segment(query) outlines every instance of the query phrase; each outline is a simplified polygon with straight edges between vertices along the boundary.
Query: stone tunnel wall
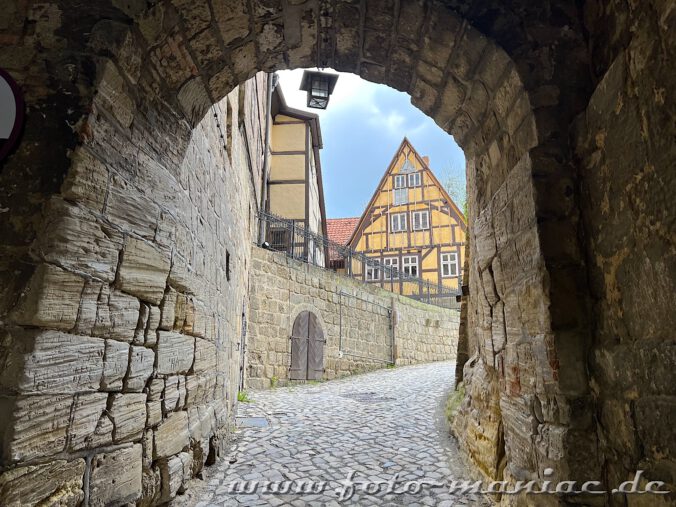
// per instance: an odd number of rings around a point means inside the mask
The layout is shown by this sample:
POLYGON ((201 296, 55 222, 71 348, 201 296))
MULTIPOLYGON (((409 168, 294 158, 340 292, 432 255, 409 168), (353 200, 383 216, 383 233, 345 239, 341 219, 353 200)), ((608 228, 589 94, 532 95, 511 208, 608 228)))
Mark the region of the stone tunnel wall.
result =
MULTIPOLYGON (((611 479, 646 461, 655 477, 671 473, 674 453, 668 418, 652 414, 673 414, 673 339, 668 339, 673 315, 658 294, 673 294, 673 178, 673 117, 674 7, 671 1, 470 0, 442 1, 160 0, 153 2, 93 2, 82 10, 65 1, 9 1, 0 20, 0 64, 11 71, 25 90, 29 112, 24 141, 0 173, 1 307, 7 368, 23 374, 3 380, 3 413, 13 414, 3 429, 3 491, 26 490, 41 476, 49 487, 29 493, 44 498, 59 490, 90 496, 92 484, 106 484, 106 448, 92 437, 83 451, 65 451, 74 429, 46 424, 55 411, 76 409, 74 389, 66 385, 45 410, 45 396, 34 392, 49 344, 67 351, 72 335, 99 350, 117 345, 117 329, 131 329, 127 312, 139 311, 154 328, 162 272, 180 293, 200 300, 209 290, 181 282, 180 261, 187 258, 207 289, 219 282, 223 292, 203 303, 223 305, 222 343, 236 344, 248 253, 235 221, 211 211, 231 206, 212 193, 223 188, 181 169, 193 125, 221 98, 258 71, 326 65, 407 91, 417 106, 457 139, 468 155, 471 261, 469 272, 467 394, 457 421, 469 453, 492 478, 543 479, 543 469, 551 465, 557 478, 611 479), (58 311, 29 311, 54 280, 59 280, 58 311), (231 253, 231 280, 223 282, 224 249, 200 261, 213 237, 231 253), (88 217, 73 244, 58 235, 76 212, 88 217), (43 456, 23 459, 11 449, 29 448, 35 455, 35 435, 46 434, 43 456), (154 164, 176 182, 170 192, 143 169, 154 164), (186 193, 189 211, 174 223, 165 209, 179 209, 186 193), (87 330, 96 306, 90 336, 74 334, 82 316, 87 330), (137 259, 152 259, 152 269, 131 270, 137 259), (585 118, 574 141, 571 125, 581 112, 585 118), (156 273, 147 280, 134 282, 137 271, 156 273), (91 468, 92 456, 102 457, 98 474, 91 468), (76 302, 79 288, 90 304, 76 302), (627 290, 634 279, 645 288, 627 290), (86 224, 104 222, 100 231, 86 224)), ((151 492, 161 463, 167 478, 178 476, 182 461, 163 459, 144 463, 146 490, 151 492)), ((181 323, 181 340, 193 340, 197 321, 181 323)), ((135 330, 129 351, 153 349, 135 330)), ((211 174, 232 170, 231 160, 217 160, 211 174)), ((74 384, 99 374, 85 368, 72 379, 74 384)), ((140 437, 125 444, 137 463, 140 437)), ((131 401, 136 392, 116 392, 109 396, 131 401)), ((110 427, 105 417, 101 429, 106 436, 110 427)), ((169 493, 178 484, 165 479, 169 493)), ((224 352, 217 360, 233 363, 224 352)))
MULTIPOLYGON (((599 74, 599 82, 586 110, 578 119, 576 126, 576 149, 580 162, 581 201, 586 235, 594 334, 588 362, 592 376, 592 392, 597 402, 598 433, 601 444, 604 473, 611 485, 630 479, 640 469, 645 471, 644 485, 647 480, 663 480, 671 491, 676 491, 676 428, 672 422, 676 413, 676 356, 674 296, 676 292, 676 171, 674 166, 676 130, 673 92, 676 82, 674 71, 676 9, 673 3, 631 3, 611 2, 605 6, 595 2, 587 6, 589 29, 595 34, 606 33, 609 27, 616 27, 606 43, 593 46, 594 70, 599 74)), ((676 494, 669 499, 650 498, 650 505, 665 505, 675 501, 676 494)), ((636 497, 630 498, 627 505, 639 505, 636 497)), ((617 505, 625 505, 622 498, 612 498, 617 505)))
POLYGON ((1 317, 5 325, 0 346, 0 401, 3 474, 0 478, 0 505, 9 505, 58 502, 63 505, 119 505, 126 503, 156 504, 169 500, 209 459, 213 461, 225 444, 238 386, 240 329, 247 293, 256 204, 260 190, 262 146, 256 103, 265 99, 266 75, 258 75, 217 104, 195 129, 154 103, 151 121, 142 109, 134 109, 125 84, 130 76, 111 64, 106 68, 88 123, 86 141, 71 154, 72 167, 58 193, 46 197, 36 237, 25 260, 33 265, 25 290, 12 301, 2 301, 10 310, 1 317))
POLYGON ((317 315, 327 341, 324 351, 324 380, 382 367, 391 362, 398 365, 456 359, 459 312, 417 302, 413 300, 326 270, 291 259, 283 254, 253 247, 252 260, 250 306, 246 347, 247 353, 247 388, 269 388, 273 378, 282 385, 288 381, 290 362, 290 337, 295 317, 302 311, 310 310, 317 315))

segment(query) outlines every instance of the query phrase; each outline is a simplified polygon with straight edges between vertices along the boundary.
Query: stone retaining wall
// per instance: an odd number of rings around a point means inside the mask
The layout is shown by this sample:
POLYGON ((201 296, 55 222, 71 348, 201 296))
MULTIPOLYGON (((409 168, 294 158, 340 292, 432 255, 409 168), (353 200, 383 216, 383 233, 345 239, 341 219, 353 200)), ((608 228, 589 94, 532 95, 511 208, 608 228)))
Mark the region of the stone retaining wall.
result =
POLYGON ((455 359, 460 312, 424 304, 326 270, 291 259, 282 254, 253 247, 252 259, 249 325, 247 336, 247 388, 265 388, 276 382, 287 383, 290 363, 291 331, 296 316, 303 311, 312 311, 318 318, 326 339, 324 354, 325 380, 381 367, 393 361, 398 365, 455 359))

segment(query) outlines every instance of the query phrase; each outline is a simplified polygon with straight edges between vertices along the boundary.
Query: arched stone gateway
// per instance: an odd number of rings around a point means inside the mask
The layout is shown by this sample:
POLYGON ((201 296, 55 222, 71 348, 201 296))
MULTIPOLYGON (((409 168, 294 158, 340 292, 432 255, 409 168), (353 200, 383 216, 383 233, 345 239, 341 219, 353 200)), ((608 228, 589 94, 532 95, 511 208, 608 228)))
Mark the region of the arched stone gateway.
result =
POLYGON ((196 473, 208 455, 214 460, 223 442, 237 385, 237 354, 233 349, 250 258, 235 220, 250 211, 236 190, 247 182, 229 180, 228 169, 239 155, 226 144, 222 153, 206 149, 221 141, 201 120, 215 114, 221 128, 237 136, 237 109, 218 101, 257 72, 324 65, 409 92, 412 102, 456 138, 467 154, 470 237, 469 293, 464 302, 466 396, 453 424, 465 451, 486 476, 511 480, 542 479, 545 467, 555 470, 547 479, 600 480, 613 487, 643 468, 645 479, 674 483, 674 343, 675 313, 668 302, 675 291, 673 97, 676 11, 671 2, 351 0, 164 0, 156 2, 8 2, 0 25, 0 66, 9 71, 25 92, 27 111, 24 139, 0 173, 2 372, 2 473, 1 502, 34 502, 61 495, 71 503, 163 502, 178 488, 165 478, 196 473), (136 473, 109 481, 117 464, 136 473), (145 412, 141 422, 127 415, 145 412))

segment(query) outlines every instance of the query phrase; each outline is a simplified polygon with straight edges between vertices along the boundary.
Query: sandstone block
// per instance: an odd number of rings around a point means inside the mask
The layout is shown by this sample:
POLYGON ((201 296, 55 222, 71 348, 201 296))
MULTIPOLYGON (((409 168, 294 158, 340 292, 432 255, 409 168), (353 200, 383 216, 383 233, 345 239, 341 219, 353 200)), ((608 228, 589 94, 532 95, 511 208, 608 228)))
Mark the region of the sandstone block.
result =
POLYGON ((192 367, 194 356, 194 338, 172 332, 166 332, 162 331, 157 334, 159 334, 157 348, 157 370, 159 374, 168 374, 185 373, 192 367))
POLYGON ((71 166, 61 187, 61 193, 65 199, 83 203, 96 212, 101 212, 103 207, 108 179, 108 172, 104 164, 102 163, 92 155, 84 147, 78 147, 73 153, 71 161, 71 166))
POLYGON ((122 248, 123 238, 120 232, 106 224, 101 223, 95 216, 85 209, 78 206, 74 206, 60 199, 51 199, 46 212, 47 218, 37 247, 46 261, 56 263, 74 271, 83 272, 94 277, 99 280, 110 282, 114 280, 118 262, 119 253, 122 248))
POLYGON ((73 400, 72 395, 48 395, 46 396, 21 396, 12 401, 8 399, 0 401, 0 407, 7 416, 0 418, 0 433, 5 441, 3 446, 5 462, 25 461, 38 457, 48 456, 64 451, 73 400))
POLYGON ((143 486, 142 500, 137 504, 141 507, 147 507, 158 504, 159 502, 161 490, 161 475, 159 467, 155 466, 150 468, 143 468, 142 484, 143 486))
POLYGON ((138 345, 143 345, 145 342, 145 336, 150 310, 149 305, 142 303, 141 302, 139 316, 136 328, 134 333, 133 344, 138 345))
POLYGON ((175 410, 177 406, 179 399, 179 392, 178 388, 179 384, 179 377, 177 376, 166 377, 165 386, 163 398, 163 410, 165 414, 167 414, 175 410))
POLYGON ((149 401, 147 404, 147 427, 154 427, 162 421, 162 401, 149 401))
POLYGON ((107 453, 97 455, 92 461, 92 467, 90 481, 90 506, 98 506, 123 505, 129 503, 133 503, 141 497, 142 491, 142 447, 140 443, 130 447, 107 453))
POLYGON ((173 288, 168 288, 164 295, 163 299, 160 306, 161 317, 160 318, 159 329, 164 330, 172 330, 174 325, 175 317, 175 310, 177 298, 177 293, 173 288))
POLYGON ((148 397, 149 401, 162 401, 162 394, 164 390, 165 385, 165 381, 161 378, 155 377, 150 381, 149 386, 148 397))
POLYGON ((216 360, 217 354, 215 345, 203 339, 197 338, 195 344, 195 360, 193 369, 196 374, 216 369, 216 360))
POLYGON ((161 312, 159 307, 150 305, 149 310, 148 322, 145 331, 145 342, 146 346, 152 346, 156 344, 157 339, 157 335, 156 333, 160 325, 161 316, 161 312))
POLYGON ((178 381, 178 395, 177 408, 180 409, 186 405, 187 391, 186 387, 187 383, 185 376, 179 376, 178 381))
POLYGON ((129 371, 125 385, 125 390, 139 392, 143 390, 149 377, 152 375, 155 356, 153 350, 145 347, 132 345, 129 366, 129 371))
POLYGON ((88 448, 93 448, 112 443, 112 432, 113 426, 109 418, 105 413, 107 407, 108 393, 91 393, 77 396, 73 405, 73 415, 68 435, 68 449, 73 451, 88 448))
POLYGON ((195 279, 195 275, 189 268, 186 260, 175 254, 172 260, 172 264, 168 280, 171 286, 181 291, 189 294, 194 292, 196 283, 195 279))
POLYGON ((147 396, 143 393, 137 394, 131 393, 129 394, 117 394, 113 395, 111 407, 109 413, 114 425, 113 437, 116 443, 132 440, 140 438, 145 427, 147 417, 146 410, 146 402, 147 396))
POLYGON ((159 212, 159 207, 145 195, 140 192, 131 184, 118 175, 112 176, 105 213, 110 221, 127 232, 133 232, 149 240, 154 238, 159 212))
MULTIPOLYGON (((161 460, 159 463, 162 484, 161 489, 161 502, 167 502, 174 498, 183 485, 184 479, 184 463, 180 456, 172 457, 174 458, 161 460)), ((188 453, 180 453, 184 455, 188 453)))
POLYGON ((128 237, 123 251, 121 264, 118 273, 118 284, 122 290, 138 297, 143 300, 158 305, 162 299, 170 267, 169 259, 167 255, 147 242, 128 237))
POLYGON ((129 344, 116 341, 117 340, 105 340, 105 348, 103 376, 101 384, 101 389, 107 391, 121 391, 123 386, 123 380, 128 369, 129 355, 129 344))
POLYGON ((189 443, 188 420, 187 412, 182 411, 173 413, 159 425, 154 434, 154 458, 156 459, 171 456, 180 452, 189 443))
POLYGON ((20 324, 67 330, 72 329, 75 325, 84 284, 84 279, 60 268, 49 264, 40 264, 33 274, 26 289, 12 313, 13 320, 20 324))
POLYGON ((35 466, 19 467, 0 474, 0 505, 8 507, 17 507, 25 505, 52 504, 52 500, 57 500, 59 506, 72 507, 79 505, 84 500, 83 481, 85 462, 82 458, 72 461, 59 460, 35 466))
POLYGON ((54 393, 70 393, 98 390, 101 381, 103 370, 104 340, 67 334, 62 332, 33 330, 11 329, 4 337, 3 344, 7 352, 5 367, 0 373, 0 386, 14 392, 39 394, 54 393))
POLYGON ((113 338, 121 341, 132 342, 139 318, 140 308, 140 303, 136 298, 118 291, 114 291, 110 292, 108 286, 103 286, 99 299, 98 306, 96 323, 92 332, 95 336, 99 336, 109 338, 113 338))
POLYGON ((77 319, 76 325, 73 331, 74 334, 89 336, 93 335, 92 330, 96 322, 98 307, 98 300, 103 287, 103 283, 93 280, 86 280, 84 288, 81 297, 79 312, 77 319))

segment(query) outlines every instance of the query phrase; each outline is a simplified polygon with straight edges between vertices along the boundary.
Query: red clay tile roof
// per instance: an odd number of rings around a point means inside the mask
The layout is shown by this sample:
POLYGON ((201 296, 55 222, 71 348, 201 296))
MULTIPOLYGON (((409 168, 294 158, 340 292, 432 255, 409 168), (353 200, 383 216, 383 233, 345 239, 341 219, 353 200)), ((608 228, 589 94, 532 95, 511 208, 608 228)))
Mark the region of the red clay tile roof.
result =
MULTIPOLYGON (((346 245, 359 222, 360 217, 353 217, 349 218, 327 219, 327 235, 330 240, 342 245, 346 245)), ((335 255, 331 249, 331 261, 335 255)))

